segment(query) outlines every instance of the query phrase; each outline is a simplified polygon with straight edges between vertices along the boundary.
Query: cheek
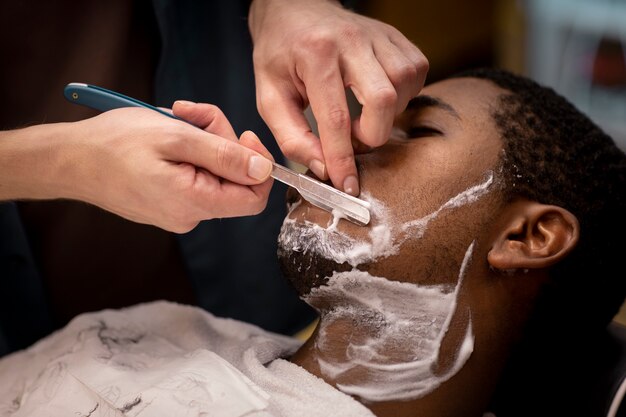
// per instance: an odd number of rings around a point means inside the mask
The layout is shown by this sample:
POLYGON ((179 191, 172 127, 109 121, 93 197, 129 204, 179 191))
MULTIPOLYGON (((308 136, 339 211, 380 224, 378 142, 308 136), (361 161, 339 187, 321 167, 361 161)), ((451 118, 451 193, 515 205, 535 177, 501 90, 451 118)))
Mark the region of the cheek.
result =
MULTIPOLYGON (((420 139, 408 144, 389 146, 359 159, 360 176, 363 193, 383 202, 389 213, 393 226, 425 216, 444 203, 446 199, 460 191, 463 185, 472 183, 467 176, 467 161, 463 157, 463 152, 453 152, 455 149, 443 140, 420 139)), ((482 175, 476 175, 475 181, 481 179, 482 175)))
POLYGON ((477 235, 463 228, 454 228, 449 226, 447 216, 443 216, 430 222, 419 238, 412 238, 404 242, 396 255, 382 259, 364 267, 373 276, 383 276, 392 281, 410 282, 420 285, 455 285, 464 255, 467 248, 477 235))

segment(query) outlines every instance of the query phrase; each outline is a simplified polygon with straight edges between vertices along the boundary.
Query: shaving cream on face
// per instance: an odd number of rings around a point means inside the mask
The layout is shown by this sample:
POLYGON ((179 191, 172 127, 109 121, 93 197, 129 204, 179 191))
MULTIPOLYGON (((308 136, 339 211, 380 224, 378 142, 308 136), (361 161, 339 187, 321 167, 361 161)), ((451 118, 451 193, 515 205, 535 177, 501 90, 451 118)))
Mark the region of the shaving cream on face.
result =
POLYGON ((361 197, 370 202, 373 221, 367 239, 357 239, 337 230, 337 215, 326 228, 310 222, 299 223, 287 216, 279 237, 279 244, 284 252, 293 251, 330 260, 340 264, 347 263, 353 267, 352 271, 335 272, 324 285, 312 289, 303 299, 320 310, 321 318, 315 345, 320 372, 344 392, 367 401, 408 400, 422 397, 435 389, 461 369, 473 351, 474 341, 471 318, 468 323, 450 367, 440 373, 436 373, 442 343, 457 308, 457 298, 474 246, 473 242, 467 249, 454 288, 449 285, 425 286, 388 280, 356 269, 358 265, 397 254, 405 240, 422 238, 430 222, 439 216, 442 211, 474 203, 489 192, 494 180, 493 172, 488 171, 484 182, 471 187, 451 198, 434 211, 424 217, 403 223, 392 221, 388 208, 368 194, 363 193, 361 197))
POLYGON ((309 253, 327 259, 332 260, 340 264, 346 262, 354 267, 367 261, 394 254, 398 246, 393 244, 391 229, 386 220, 388 216, 384 207, 379 201, 365 193, 361 196, 371 204, 370 210, 373 218, 378 219, 376 224, 369 229, 369 241, 356 239, 339 231, 337 227, 339 220, 342 216, 337 210, 333 210, 333 218, 329 225, 325 227, 305 220, 304 223, 299 223, 288 215, 285 219, 278 239, 280 248, 285 252, 296 252, 309 253))
POLYGON ((457 309, 457 299, 465 271, 473 250, 473 242, 466 251, 456 287, 450 289, 443 285, 425 286, 392 281, 357 270, 335 273, 324 287, 314 288, 304 300, 313 306, 331 301, 332 309, 323 312, 315 343, 320 371, 335 382, 338 388, 347 394, 356 395, 367 401, 409 400, 421 397, 432 391, 460 370, 473 351, 474 339, 470 318, 463 339, 451 366, 440 374, 435 373, 442 341, 449 328, 451 320, 457 309), (358 321, 360 331, 351 333, 337 331, 345 322, 348 326, 358 321), (343 356, 337 356, 337 348, 340 344, 345 351, 343 356))
POLYGON ((338 230, 337 226, 340 215, 333 210, 333 219, 329 226, 324 227, 308 221, 300 223, 289 216, 297 206, 292 206, 289 214, 285 219, 278 239, 281 249, 286 252, 293 251, 307 253, 331 260, 339 264, 347 263, 353 267, 397 254, 401 245, 409 238, 421 238, 430 222, 439 216, 442 211, 456 208, 476 201, 488 192, 494 180, 493 173, 488 170, 486 180, 482 183, 472 187, 458 194, 441 205, 438 209, 424 217, 397 225, 385 205, 367 193, 362 193, 361 198, 370 203, 370 209, 373 221, 368 233, 368 239, 356 239, 338 230))

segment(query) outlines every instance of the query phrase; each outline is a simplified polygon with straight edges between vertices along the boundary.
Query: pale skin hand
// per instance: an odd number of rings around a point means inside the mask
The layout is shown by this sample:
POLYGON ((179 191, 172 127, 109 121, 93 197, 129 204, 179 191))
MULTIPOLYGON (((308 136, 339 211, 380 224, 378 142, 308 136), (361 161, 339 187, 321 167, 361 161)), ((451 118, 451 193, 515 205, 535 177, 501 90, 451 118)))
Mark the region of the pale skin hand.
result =
POLYGON ((265 208, 271 187, 271 155, 252 132, 245 132, 239 140, 223 113, 214 105, 177 102, 173 107, 174 115, 205 129, 203 131, 186 123, 168 118, 151 110, 131 108, 113 110, 80 122, 43 125, 0 133, 0 200, 69 198, 91 203, 135 222, 151 224, 173 232, 183 233, 193 229, 200 220, 257 214, 265 208))
POLYGON ((286 157, 307 166, 320 178, 330 178, 336 187, 354 195, 359 193, 358 175, 354 159, 352 136, 365 147, 379 147, 388 140, 394 118, 422 88, 429 64, 420 50, 394 28, 383 23, 346 10, 338 2, 330 0, 254 0, 250 8, 249 25, 254 44, 254 64, 257 94, 257 105, 260 113, 272 131, 286 157), (345 88, 351 88, 357 99, 363 105, 361 117, 351 122, 345 94, 345 88), (311 131, 302 111, 310 104, 318 124, 319 140, 311 131))

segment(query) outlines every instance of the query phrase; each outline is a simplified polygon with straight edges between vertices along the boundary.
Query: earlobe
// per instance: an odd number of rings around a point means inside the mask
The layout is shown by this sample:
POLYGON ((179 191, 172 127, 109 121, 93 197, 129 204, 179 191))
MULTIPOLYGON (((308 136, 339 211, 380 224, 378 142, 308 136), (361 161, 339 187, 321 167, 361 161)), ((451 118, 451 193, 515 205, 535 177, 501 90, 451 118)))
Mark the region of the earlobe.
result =
POLYGON ((577 244, 580 231, 578 220, 570 211, 558 206, 548 205, 526 200, 513 203, 505 210, 500 229, 496 234, 492 247, 488 254, 487 259, 491 267, 500 270, 525 269, 538 269, 550 267, 563 259, 577 244))

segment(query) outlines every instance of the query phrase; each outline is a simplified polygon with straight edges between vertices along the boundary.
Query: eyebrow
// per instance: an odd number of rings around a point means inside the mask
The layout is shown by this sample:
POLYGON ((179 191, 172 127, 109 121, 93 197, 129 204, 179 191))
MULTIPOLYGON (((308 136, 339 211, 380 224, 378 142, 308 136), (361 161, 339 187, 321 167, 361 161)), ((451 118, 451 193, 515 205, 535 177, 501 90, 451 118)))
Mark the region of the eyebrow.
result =
POLYGON ((461 119, 459 115, 455 109, 451 105, 444 101, 438 98, 432 96, 426 95, 419 95, 414 98, 410 100, 408 104, 406 110, 418 111, 426 108, 435 107, 444 110, 457 119, 461 119))

